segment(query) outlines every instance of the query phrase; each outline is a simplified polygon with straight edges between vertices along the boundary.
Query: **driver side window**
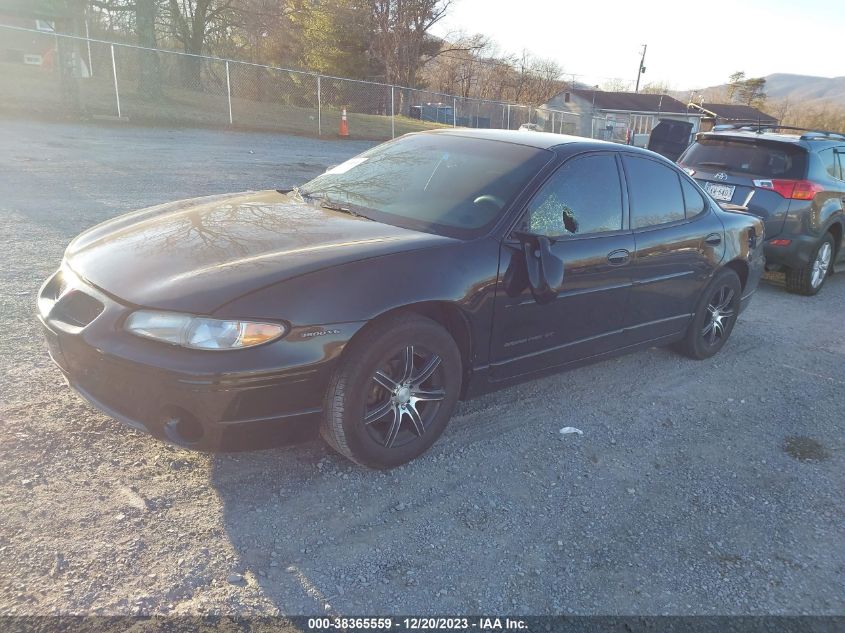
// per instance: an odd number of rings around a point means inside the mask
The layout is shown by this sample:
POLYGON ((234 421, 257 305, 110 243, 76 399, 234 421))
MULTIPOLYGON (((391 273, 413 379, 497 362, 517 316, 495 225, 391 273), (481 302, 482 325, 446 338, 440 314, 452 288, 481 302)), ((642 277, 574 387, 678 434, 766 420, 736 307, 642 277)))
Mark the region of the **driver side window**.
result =
POLYGON ((615 157, 611 154, 596 154, 573 159, 565 163, 542 187, 529 204, 527 219, 528 230, 532 233, 551 237, 576 236, 621 230, 623 226, 623 212, 621 182, 615 157))

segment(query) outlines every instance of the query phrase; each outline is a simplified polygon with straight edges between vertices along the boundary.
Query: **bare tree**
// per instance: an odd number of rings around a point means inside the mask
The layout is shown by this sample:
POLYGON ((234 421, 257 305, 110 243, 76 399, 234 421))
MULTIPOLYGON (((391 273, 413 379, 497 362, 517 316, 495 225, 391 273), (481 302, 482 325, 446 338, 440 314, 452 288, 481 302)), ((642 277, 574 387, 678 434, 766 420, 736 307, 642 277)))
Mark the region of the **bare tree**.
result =
POLYGON ((489 50, 491 46, 490 40, 485 35, 477 34, 471 36, 461 33, 456 38, 442 43, 438 52, 424 60, 424 65, 420 80, 423 84, 440 92, 457 93, 464 97, 469 97, 478 90, 484 70, 485 61, 482 51, 489 50))
POLYGON ((608 78, 600 86, 601 90, 611 92, 624 92, 631 91, 631 86, 629 81, 624 80, 617 78, 608 78))
POLYGON ((440 44, 429 35, 430 29, 444 18, 453 0, 372 0, 374 28, 373 54, 383 64, 385 77, 388 82, 413 87, 417 85, 417 75, 422 64, 422 56, 436 54, 440 44))
POLYGON ((671 85, 665 82, 654 82, 646 84, 641 88, 640 92, 646 94, 666 94, 671 93, 672 89, 671 85))
MULTIPOLYGON (((225 34, 232 23, 234 13, 233 6, 236 0, 168 0, 166 7, 167 19, 171 35, 182 45, 184 52, 193 55, 201 55, 208 39, 212 33, 225 34)), ((182 59, 182 80, 189 87, 201 87, 201 59, 194 57, 182 59)))
MULTIPOLYGON (((122 15, 129 18, 120 21, 124 29, 134 31, 138 45, 145 48, 154 49, 158 47, 156 28, 161 0, 92 0, 91 6, 105 14, 111 18, 116 15, 122 15)), ((137 52, 139 63, 139 97, 149 100, 154 100, 160 97, 162 93, 158 53, 142 50, 137 52)), ((110 18, 110 26, 115 23, 110 18)))

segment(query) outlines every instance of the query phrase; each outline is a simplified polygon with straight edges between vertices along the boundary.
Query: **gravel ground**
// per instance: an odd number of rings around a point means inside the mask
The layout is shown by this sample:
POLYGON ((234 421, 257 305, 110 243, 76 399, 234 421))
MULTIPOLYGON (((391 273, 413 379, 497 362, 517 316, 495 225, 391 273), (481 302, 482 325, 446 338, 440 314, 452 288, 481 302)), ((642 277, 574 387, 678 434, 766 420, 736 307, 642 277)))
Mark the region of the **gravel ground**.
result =
POLYGON ((70 237, 94 223, 131 209, 181 197, 296 184, 370 145, 236 132, 103 127, 0 120, 0 220, 4 242, 0 272, 0 323, 10 335, 0 338, 0 614, 178 614, 557 613, 600 614, 845 614, 845 459, 843 429, 845 275, 835 275, 819 297, 807 299, 784 293, 776 278, 765 283, 720 356, 698 363, 658 348, 514 387, 461 405, 449 429, 431 452, 414 463, 388 473, 367 472, 330 453, 320 441, 256 452, 209 455, 176 449, 133 431, 90 408, 68 389, 48 359, 32 315, 36 287, 56 266, 70 237), (563 426, 579 427, 585 435, 559 435, 563 426))

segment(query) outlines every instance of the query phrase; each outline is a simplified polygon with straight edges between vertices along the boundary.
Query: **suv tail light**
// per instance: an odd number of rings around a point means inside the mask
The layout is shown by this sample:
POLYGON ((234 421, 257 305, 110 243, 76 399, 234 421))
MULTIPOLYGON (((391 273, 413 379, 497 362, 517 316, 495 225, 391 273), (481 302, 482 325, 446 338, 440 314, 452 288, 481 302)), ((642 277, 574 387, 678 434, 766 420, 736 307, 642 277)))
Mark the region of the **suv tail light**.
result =
POLYGON ((817 183, 807 180, 779 180, 754 180, 753 183, 755 187, 774 191, 787 199, 808 200, 812 200, 817 193, 824 191, 824 187, 817 183))

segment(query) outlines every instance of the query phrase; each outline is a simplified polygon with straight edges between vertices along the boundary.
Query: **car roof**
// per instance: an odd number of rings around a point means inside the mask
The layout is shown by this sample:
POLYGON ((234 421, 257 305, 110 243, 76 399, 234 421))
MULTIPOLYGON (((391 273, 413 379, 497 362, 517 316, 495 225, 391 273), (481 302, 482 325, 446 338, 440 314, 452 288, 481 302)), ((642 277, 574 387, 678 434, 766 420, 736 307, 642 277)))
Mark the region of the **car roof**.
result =
POLYGON ((649 157, 658 159, 674 165, 673 161, 653 151, 635 146, 609 141, 600 140, 584 137, 541 132, 510 130, 477 129, 465 128, 441 128, 437 129, 411 133, 425 135, 432 134, 475 138, 515 144, 572 155, 580 152, 601 150, 641 154, 649 157))
POLYGON ((552 149, 559 146, 577 143, 588 143, 603 147, 612 146, 620 149, 620 144, 574 136, 543 132, 511 130, 478 129, 464 128, 442 128, 423 132, 419 134, 441 134, 497 141, 523 145, 543 149, 552 149))
POLYGON ((829 146, 837 146, 843 144, 843 140, 835 137, 827 137, 821 136, 810 138, 802 138, 802 134, 767 132, 757 132, 753 130, 721 130, 701 133, 699 136, 705 139, 734 138, 739 139, 762 140, 787 143, 797 145, 806 149, 812 149, 825 148, 829 146))

